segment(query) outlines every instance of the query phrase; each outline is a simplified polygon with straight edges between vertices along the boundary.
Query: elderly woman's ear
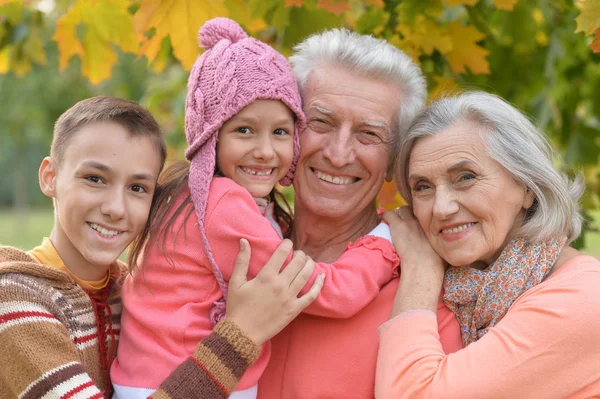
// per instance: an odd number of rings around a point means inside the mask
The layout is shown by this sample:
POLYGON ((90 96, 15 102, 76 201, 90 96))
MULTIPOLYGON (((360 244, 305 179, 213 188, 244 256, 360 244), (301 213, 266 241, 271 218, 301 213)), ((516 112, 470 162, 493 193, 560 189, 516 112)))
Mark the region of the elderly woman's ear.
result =
POLYGON ((524 209, 529 210, 532 206, 535 200, 535 197, 533 193, 529 188, 525 187, 526 191, 523 205, 524 209))

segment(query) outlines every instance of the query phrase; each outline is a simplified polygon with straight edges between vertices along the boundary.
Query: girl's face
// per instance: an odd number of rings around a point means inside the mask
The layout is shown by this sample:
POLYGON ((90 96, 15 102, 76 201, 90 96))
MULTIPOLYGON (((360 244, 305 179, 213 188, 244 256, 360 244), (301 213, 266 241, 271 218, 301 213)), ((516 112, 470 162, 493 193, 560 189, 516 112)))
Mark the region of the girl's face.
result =
POLYGON ((256 100, 244 108, 225 123, 219 131, 217 147, 217 166, 221 173, 249 191, 252 196, 256 198, 266 197, 271 191, 277 182, 285 176, 289 170, 292 162, 293 156, 294 115, 288 107, 279 100, 256 100))

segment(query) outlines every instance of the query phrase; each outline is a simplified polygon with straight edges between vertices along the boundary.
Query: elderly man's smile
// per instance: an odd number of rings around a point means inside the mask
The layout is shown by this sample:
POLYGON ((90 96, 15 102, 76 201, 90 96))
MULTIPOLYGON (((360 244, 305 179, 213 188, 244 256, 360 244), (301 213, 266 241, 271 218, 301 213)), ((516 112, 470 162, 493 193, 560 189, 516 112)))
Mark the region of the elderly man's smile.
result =
POLYGON ((313 168, 310 169, 315 175, 319 179, 323 181, 337 185, 348 185, 356 182, 360 180, 360 178, 351 176, 338 175, 336 176, 323 172, 313 168))

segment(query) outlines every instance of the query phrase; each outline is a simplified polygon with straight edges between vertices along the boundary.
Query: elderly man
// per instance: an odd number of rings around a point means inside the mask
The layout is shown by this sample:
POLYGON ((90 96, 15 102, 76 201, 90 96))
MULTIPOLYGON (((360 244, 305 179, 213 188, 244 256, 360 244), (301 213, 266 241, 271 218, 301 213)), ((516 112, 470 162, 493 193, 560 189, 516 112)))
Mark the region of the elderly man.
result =
MULTIPOLYGON (((296 249, 301 249, 318 261, 333 262, 340 256, 348 245, 369 245, 395 257, 387 225, 381 223, 376 207, 375 199, 385 179, 391 179, 391 166, 398 139, 425 104, 426 92, 425 81, 418 67, 402 52, 383 40, 355 34, 345 30, 334 29, 308 38, 296 48, 291 60, 301 88, 308 126, 301 136, 302 150, 294 180, 295 196, 295 220, 293 238, 296 249)), ((330 319, 302 314, 272 341, 272 359, 259 384, 259 398, 373 398, 378 339, 377 329, 389 319, 399 279, 393 279, 367 307, 349 319, 330 319)), ((446 353, 462 348, 459 327, 453 314, 440 302, 438 314, 440 337, 446 353)))

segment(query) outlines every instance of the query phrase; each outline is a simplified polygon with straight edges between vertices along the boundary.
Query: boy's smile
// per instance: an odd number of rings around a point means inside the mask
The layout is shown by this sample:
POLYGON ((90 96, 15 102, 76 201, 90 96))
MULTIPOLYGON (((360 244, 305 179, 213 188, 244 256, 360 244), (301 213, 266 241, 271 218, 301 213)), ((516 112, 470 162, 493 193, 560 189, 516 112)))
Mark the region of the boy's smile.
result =
POLYGON ((85 125, 70 139, 59 166, 52 158, 46 158, 40 168, 40 182, 43 193, 54 198, 55 214, 55 224, 50 239, 67 267, 77 276, 85 280, 99 280, 105 275, 109 267, 144 228, 149 212, 161 164, 161 158, 151 140, 143 137, 133 138, 123 126, 114 122, 104 122, 85 125))

